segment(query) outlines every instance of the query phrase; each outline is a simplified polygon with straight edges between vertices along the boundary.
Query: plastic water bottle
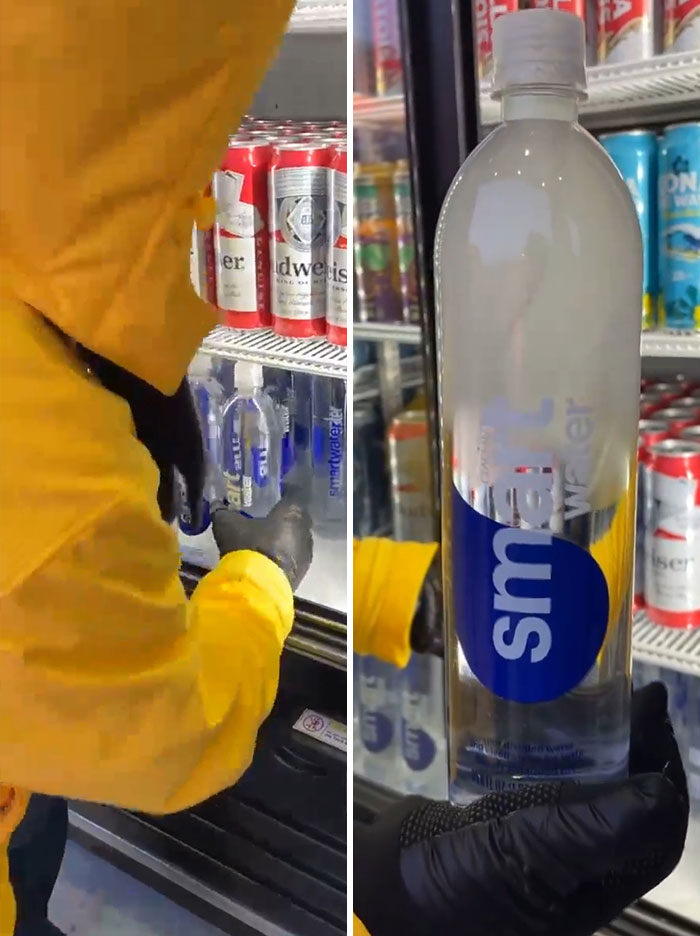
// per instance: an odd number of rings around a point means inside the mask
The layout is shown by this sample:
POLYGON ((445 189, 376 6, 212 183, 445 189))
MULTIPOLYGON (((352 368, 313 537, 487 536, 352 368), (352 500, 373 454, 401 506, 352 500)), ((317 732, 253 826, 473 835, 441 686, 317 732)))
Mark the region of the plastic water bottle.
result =
POLYGON ((207 569, 214 568, 220 557, 213 534, 210 507, 213 502, 224 498, 224 487, 221 469, 222 445, 222 413, 224 393, 220 383, 213 375, 213 362, 207 354, 196 354, 189 370, 189 381, 202 432, 206 465, 206 475, 199 522, 193 515, 188 502, 185 481, 178 473, 179 497, 180 505, 178 531, 181 556, 185 561, 207 569))
POLYGON ((443 464, 443 542, 448 648, 450 797, 460 803, 487 789, 509 789, 525 781, 564 776, 587 782, 626 775, 629 744, 631 580, 633 565, 642 275, 642 244, 635 209, 627 188, 607 154, 577 122, 577 107, 585 85, 583 20, 566 12, 538 9, 505 14, 494 23, 495 93, 501 98, 503 122, 467 159, 448 193, 439 222, 436 245, 443 464))
POLYGON ((399 669, 383 662, 370 655, 358 657, 358 684, 360 733, 364 755, 362 767, 367 778, 392 789, 402 789, 402 771, 400 761, 400 746, 399 669))
POLYGON ((282 489, 284 490, 285 480, 292 470, 295 463, 294 414, 294 394, 291 373, 280 369, 267 369, 266 390, 275 405, 280 425, 281 440, 280 451, 280 470, 282 489))
POLYGON ((281 498, 281 486, 279 457, 281 446, 281 437, 278 418, 271 397, 263 391, 263 371, 261 365, 237 361, 235 368, 235 393, 226 404, 223 417, 223 469, 227 499, 232 507, 250 517, 265 517, 281 498))
POLYGON ((308 374, 294 372, 292 376, 292 389, 291 404, 293 409, 294 425, 295 466, 290 481, 296 485, 306 497, 310 497, 311 467, 312 406, 312 377, 308 374))
POLYGON ((330 534, 345 535, 346 513, 346 481, 347 477, 346 458, 346 417, 345 384, 343 380, 314 377, 312 384, 312 515, 315 527, 330 534))
POLYGON ((444 699, 443 661, 433 655, 414 653, 407 667, 400 672, 401 694, 401 746, 404 764, 405 788, 408 792, 445 800, 447 794, 447 774, 444 699))

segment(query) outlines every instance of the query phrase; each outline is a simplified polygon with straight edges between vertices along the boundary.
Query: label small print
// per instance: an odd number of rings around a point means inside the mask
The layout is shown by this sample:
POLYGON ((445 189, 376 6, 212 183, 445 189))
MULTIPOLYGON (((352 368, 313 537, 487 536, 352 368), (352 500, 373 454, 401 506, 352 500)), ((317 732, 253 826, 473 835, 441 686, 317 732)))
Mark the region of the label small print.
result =
POLYGON ((344 724, 307 708, 295 722, 293 728, 298 731, 323 743, 347 752, 347 730, 344 724))

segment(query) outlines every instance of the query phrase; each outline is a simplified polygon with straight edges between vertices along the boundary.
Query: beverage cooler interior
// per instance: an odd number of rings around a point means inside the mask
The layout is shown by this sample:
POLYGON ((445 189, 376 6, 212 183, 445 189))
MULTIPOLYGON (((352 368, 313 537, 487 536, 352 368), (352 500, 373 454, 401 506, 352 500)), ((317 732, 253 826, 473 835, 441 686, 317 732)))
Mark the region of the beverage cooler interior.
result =
MULTIPOLYGON (((700 5, 680 0, 661 6, 651 0, 600 0, 597 6, 579 0, 458 2, 449 16, 427 5, 385 0, 355 2, 354 160, 355 296, 353 364, 355 376, 355 533, 426 539, 436 536, 435 457, 428 442, 430 425, 437 424, 434 347, 435 319, 430 264, 438 209, 461 162, 500 121, 500 103, 490 98, 492 25, 496 16, 526 5, 559 7, 582 17, 586 23, 588 97, 580 105, 580 121, 606 148, 628 185, 639 216, 644 246, 641 419, 639 454, 640 485, 633 634, 633 685, 661 678, 668 686, 671 712, 689 781, 692 818, 685 853, 678 870, 609 929, 619 934, 700 932, 700 569, 693 494, 684 494, 681 516, 686 556, 652 534, 660 502, 649 448, 661 439, 681 439, 661 446, 682 452, 684 464, 699 464, 686 472, 693 493, 700 479, 699 421, 700 369, 700 5), (454 128, 436 123, 425 109, 431 87, 456 90, 454 128), (677 613, 679 592, 669 585, 668 574, 683 566, 682 597, 696 613, 677 613)), ((355 657, 355 819, 365 821, 397 794, 409 791, 445 798, 448 785, 442 662, 414 663, 403 673, 368 657, 355 657)))
POLYGON ((177 526, 182 560, 181 576, 188 595, 219 557, 211 526, 212 506, 264 518, 283 498, 301 504, 311 516, 314 547, 312 566, 295 593, 295 622, 282 654, 279 688, 273 711, 260 730, 252 764, 233 788, 175 817, 150 817, 78 803, 70 811, 73 837, 229 933, 277 932, 321 936, 346 932, 346 807, 347 499, 346 312, 347 308, 346 27, 347 3, 299 0, 278 56, 241 127, 232 126, 210 186, 216 201, 215 224, 193 229, 190 269, 194 288, 219 310, 219 325, 208 335, 190 366, 189 379, 201 425, 208 467, 201 517, 182 500, 177 526), (307 726, 326 725, 320 741, 307 726))

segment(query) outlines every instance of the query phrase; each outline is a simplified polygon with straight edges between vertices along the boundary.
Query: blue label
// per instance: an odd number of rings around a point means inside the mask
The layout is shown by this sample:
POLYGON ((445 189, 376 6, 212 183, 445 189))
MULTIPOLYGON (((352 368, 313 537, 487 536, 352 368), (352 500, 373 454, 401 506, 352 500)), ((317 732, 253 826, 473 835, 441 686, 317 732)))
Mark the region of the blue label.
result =
POLYGON ((608 587, 601 569, 589 553, 579 547, 546 531, 506 526, 482 515, 467 504, 453 485, 452 496, 452 579, 455 627, 459 641, 471 669, 482 684, 501 698, 526 703, 554 700, 577 686, 593 666, 606 635, 609 609, 608 587))
POLYGON ((251 446, 251 451, 253 470, 253 480, 257 487, 263 488, 267 486, 269 478, 268 451, 266 447, 262 446, 251 446))
POLYGON ((402 750, 404 759, 411 770, 420 771, 427 769, 432 763, 435 758, 437 749, 434 741, 429 734, 422 729, 408 724, 404 719, 402 725, 402 750))
POLYGON ((393 738, 394 730, 392 722, 388 716, 381 712, 364 710, 361 714, 361 735, 363 744, 370 752, 375 753, 381 752, 391 745, 393 738))
POLYGON ((669 327, 692 328, 700 325, 700 172, 697 166, 697 154, 700 143, 700 131, 696 125, 689 124, 668 129, 663 139, 659 189, 660 198, 661 242, 660 247, 666 323, 669 327))

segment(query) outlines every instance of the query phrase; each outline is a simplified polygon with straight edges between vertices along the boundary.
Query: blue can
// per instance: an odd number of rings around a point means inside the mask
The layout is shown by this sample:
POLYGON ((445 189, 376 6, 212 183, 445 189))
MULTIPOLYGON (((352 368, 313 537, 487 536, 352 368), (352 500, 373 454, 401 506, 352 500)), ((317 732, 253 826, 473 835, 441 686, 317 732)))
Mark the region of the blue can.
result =
POLYGON ((665 324, 670 328, 696 330, 700 328, 700 122, 674 125, 666 128, 662 143, 659 185, 660 239, 660 260, 662 272, 665 324))
POLYGON ((657 242, 658 231, 657 202, 658 146, 655 133, 643 130, 635 130, 601 136, 600 141, 617 167, 627 185, 635 205, 640 225, 643 244, 643 288, 642 329, 650 329, 656 324, 656 310, 658 290, 658 265, 657 242))

